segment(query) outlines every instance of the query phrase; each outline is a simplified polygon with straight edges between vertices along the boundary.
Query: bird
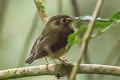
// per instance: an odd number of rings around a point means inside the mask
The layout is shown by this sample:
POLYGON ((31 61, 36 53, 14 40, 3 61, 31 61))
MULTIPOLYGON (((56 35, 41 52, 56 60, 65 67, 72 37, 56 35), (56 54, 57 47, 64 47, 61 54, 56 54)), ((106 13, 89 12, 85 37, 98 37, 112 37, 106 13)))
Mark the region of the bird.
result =
POLYGON ((72 33, 74 33, 74 30, 72 26, 71 27, 73 20, 74 22, 74 18, 70 16, 66 15, 57 15, 52 17, 51 17, 47 23, 46 24, 43 30, 34 43, 29 56, 25 61, 25 63, 30 64, 35 60, 40 59, 44 57, 50 57, 52 59, 58 59, 66 53, 67 49, 65 48, 67 44, 68 36, 72 33))

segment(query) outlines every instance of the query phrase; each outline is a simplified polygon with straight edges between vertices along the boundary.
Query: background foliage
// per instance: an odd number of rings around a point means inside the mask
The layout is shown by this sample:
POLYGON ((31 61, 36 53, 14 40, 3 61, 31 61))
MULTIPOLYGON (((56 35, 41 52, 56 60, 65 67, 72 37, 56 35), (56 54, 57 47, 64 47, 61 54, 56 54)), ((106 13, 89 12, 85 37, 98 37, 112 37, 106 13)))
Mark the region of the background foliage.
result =
MULTIPOLYGON (((19 67, 36 65, 45 64, 45 61, 42 59, 35 61, 33 64, 29 65, 24 64, 24 61, 27 56, 29 53, 33 43, 37 36, 39 35, 43 28, 43 26, 39 16, 37 12, 37 9, 33 0, 0 0, 0 47, 0 70, 5 69, 19 67)), ((104 64, 106 60, 110 53, 114 53, 114 56, 110 59, 112 59, 112 61, 110 60, 109 64, 114 65, 119 65, 119 61, 120 55, 119 57, 120 49, 119 51, 120 39, 119 33, 120 31, 120 24, 116 24, 118 25, 114 25, 104 33, 100 36, 94 39, 92 39, 89 45, 89 50, 88 50, 90 58, 90 62, 92 63, 99 64, 104 64)), ((59 1, 60 0, 44 0, 44 1, 47 11, 49 17, 62 13, 63 14, 67 14, 73 16, 75 15, 74 12, 71 2, 71 0, 62 0, 62 8, 60 8, 59 1)), ((118 0, 113 1, 108 0, 105 0, 100 13, 100 17, 105 18, 110 18, 115 12, 120 11, 120 4, 119 6, 120 1, 118 0)), ((96 0, 76 0, 80 10, 80 15, 82 16, 91 15, 96 3, 96 0)), ((79 54, 79 45, 74 45, 70 50, 68 56, 70 62, 75 62, 77 61, 77 57, 79 54), (74 58, 73 56, 74 54, 74 58)), ((17 80, 40 80, 50 80, 57 79, 53 76, 44 76, 40 77, 35 77, 16 79, 17 80)), ((119 80, 119 77, 107 76, 105 76, 105 80, 111 80, 116 79, 114 80, 119 80)), ((82 74, 78 76, 78 80, 82 79, 87 80, 86 75, 85 75, 82 74)))

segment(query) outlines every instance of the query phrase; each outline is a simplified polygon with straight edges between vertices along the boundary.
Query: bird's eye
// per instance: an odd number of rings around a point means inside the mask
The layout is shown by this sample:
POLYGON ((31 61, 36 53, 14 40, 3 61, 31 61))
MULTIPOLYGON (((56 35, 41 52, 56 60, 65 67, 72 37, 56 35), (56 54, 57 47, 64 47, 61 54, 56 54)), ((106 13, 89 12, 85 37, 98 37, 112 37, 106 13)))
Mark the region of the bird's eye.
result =
POLYGON ((68 19, 64 18, 63 17, 60 21, 61 23, 65 23, 68 22, 68 19))

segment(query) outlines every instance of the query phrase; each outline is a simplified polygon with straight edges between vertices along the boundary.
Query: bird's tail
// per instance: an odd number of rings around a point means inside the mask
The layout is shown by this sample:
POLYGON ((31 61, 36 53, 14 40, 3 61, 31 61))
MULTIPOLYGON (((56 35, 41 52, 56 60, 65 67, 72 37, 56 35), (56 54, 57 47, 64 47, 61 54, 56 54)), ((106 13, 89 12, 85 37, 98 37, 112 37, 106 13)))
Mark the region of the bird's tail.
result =
POLYGON ((34 60, 34 56, 32 55, 26 59, 25 62, 26 63, 31 64, 34 60))

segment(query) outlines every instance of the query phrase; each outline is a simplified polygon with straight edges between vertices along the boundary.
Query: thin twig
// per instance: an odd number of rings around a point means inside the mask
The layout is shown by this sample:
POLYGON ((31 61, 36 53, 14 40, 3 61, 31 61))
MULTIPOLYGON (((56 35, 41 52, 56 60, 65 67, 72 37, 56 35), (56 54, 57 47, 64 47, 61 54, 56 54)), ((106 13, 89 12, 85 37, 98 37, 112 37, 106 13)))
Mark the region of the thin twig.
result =
MULTIPOLYGON (((2 18, 3 14, 3 10, 4 0, 0 0, 0 39, 2 36, 3 24, 2 26, 3 23, 2 22, 3 16, 2 18)), ((1 38, 0 40, 1 42, 1 38)))
POLYGON ((71 73, 70 80, 76 80, 76 75, 79 65, 81 62, 82 57, 84 52, 85 52, 86 48, 87 45, 88 47, 87 42, 88 42, 94 27, 94 25, 96 21, 96 19, 100 10, 100 8, 102 4, 102 2, 105 0, 98 0, 94 11, 93 14, 93 18, 88 25, 88 28, 83 38, 83 42, 81 46, 80 52, 80 56, 76 66, 74 67, 71 73))
MULTIPOLYGON (((56 70, 56 67, 62 66, 61 67, 61 70, 58 70, 64 75, 62 75, 63 77, 69 74, 68 70, 69 71, 71 71, 74 65, 75 66, 77 65, 75 64, 67 64, 60 66, 62 65, 60 64, 49 64, 48 66, 48 70, 46 70, 46 65, 42 65, 36 66, 26 67, 16 68, 4 70, 0 70, 0 80, 7 79, 21 78, 24 77, 39 76, 50 75, 54 75, 56 70)), ((81 64, 80 63, 79 68, 77 72, 77 74, 98 74, 107 75, 120 76, 120 67, 114 66, 105 65, 93 64, 81 64)))
POLYGON ((48 18, 45 7, 44 6, 43 1, 41 0, 34 0, 34 1, 36 5, 40 16, 43 23, 44 24, 46 24, 48 22, 48 18))
POLYGON ((75 16, 80 16, 80 10, 77 4, 77 0, 71 0, 72 5, 73 7, 73 11, 75 16))
POLYGON ((0 25, 2 20, 2 16, 3 6, 4 0, 0 0, 0 25))
MULTIPOLYGON (((117 60, 115 64, 116 65, 118 66, 120 63, 120 55, 119 55, 117 60)), ((120 48, 120 47, 119 46, 119 48, 120 48)))
POLYGON ((58 13, 61 14, 63 10, 63 8, 62 4, 63 0, 57 0, 58 2, 58 13))

